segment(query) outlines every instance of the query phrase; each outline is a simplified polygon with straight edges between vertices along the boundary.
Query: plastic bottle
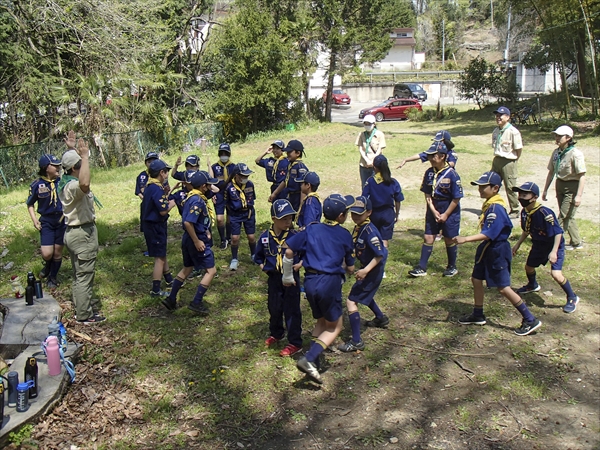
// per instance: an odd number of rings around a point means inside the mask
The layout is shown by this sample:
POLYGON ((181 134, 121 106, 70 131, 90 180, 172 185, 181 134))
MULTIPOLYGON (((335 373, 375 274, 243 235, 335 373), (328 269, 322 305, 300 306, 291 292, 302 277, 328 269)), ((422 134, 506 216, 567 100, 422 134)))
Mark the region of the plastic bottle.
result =
POLYGON ((52 321, 48 326, 48 336, 55 336, 60 339, 60 329, 57 316, 55 316, 52 321))
POLYGON ((29 389, 33 386, 33 381, 30 381, 19 383, 17 387, 17 399, 16 412, 25 412, 29 407, 29 397, 28 393, 29 389))
POLYGON ((38 370, 37 361, 35 357, 29 357, 26 362, 24 370, 24 377, 25 381, 33 381, 34 385, 29 389, 29 398, 36 398, 38 395, 38 370))
POLYGON ((59 342, 64 356, 65 352, 66 353, 68 345, 67 342, 67 331, 62 322, 63 321, 59 321, 58 324, 60 335, 59 342))
POLYGON ((34 289, 36 298, 39 299, 43 298, 44 294, 43 293, 42 284, 41 280, 35 280, 34 285, 34 289))
POLYGON ((60 375, 61 371, 61 362, 59 350, 59 344, 57 336, 48 336, 45 342, 46 346, 46 352, 48 367, 48 372, 49 376, 55 376, 60 375))
POLYGON ((12 371, 7 374, 8 384, 8 401, 7 403, 9 407, 15 407, 17 402, 17 386, 19 383, 18 376, 18 372, 12 371))
POLYGON ((32 286, 30 287, 34 288, 35 278, 33 272, 28 272, 27 277, 27 286, 32 286))

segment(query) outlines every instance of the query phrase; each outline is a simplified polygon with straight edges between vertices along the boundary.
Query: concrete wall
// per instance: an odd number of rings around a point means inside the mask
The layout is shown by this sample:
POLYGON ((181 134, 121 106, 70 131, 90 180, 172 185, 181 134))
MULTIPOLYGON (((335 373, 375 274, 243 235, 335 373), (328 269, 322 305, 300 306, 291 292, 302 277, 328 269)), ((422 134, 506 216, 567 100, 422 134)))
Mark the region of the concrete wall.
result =
POLYGON ((399 47, 392 47, 384 59, 379 62, 381 70, 400 71, 413 70, 413 47, 397 46, 399 47))
MULTIPOLYGON (((365 84, 348 84, 343 86, 344 91, 350 96, 353 102, 380 102, 392 96, 394 83, 365 84)), ((430 82, 418 82, 428 94, 428 99, 425 104, 430 104, 440 98, 450 98, 459 96, 456 87, 456 82, 452 81, 434 81, 430 82)))

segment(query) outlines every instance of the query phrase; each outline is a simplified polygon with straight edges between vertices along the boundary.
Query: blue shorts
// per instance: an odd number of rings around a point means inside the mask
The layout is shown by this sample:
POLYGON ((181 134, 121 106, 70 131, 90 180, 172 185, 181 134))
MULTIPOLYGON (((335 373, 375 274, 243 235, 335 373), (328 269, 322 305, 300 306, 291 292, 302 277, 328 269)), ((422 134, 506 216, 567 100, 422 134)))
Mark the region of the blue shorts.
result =
MULTIPOLYGON (((548 257, 553 247, 554 242, 542 242, 533 240, 531 249, 526 262, 526 265, 533 268, 537 268, 541 265, 546 265, 548 261, 548 257)), ((563 238, 557 252, 557 259, 556 263, 551 263, 551 270, 561 271, 563 266, 565 257, 564 238, 563 238)))
POLYGON ((485 241, 480 244, 477 249, 475 259, 475 263, 472 274, 473 278, 486 281, 488 287, 504 288, 510 285, 512 251, 508 241, 493 242, 485 241))
POLYGON ((143 221, 143 231, 148 251, 148 256, 153 257, 166 257, 167 251, 167 222, 153 222, 143 221))
POLYGON ((323 318, 330 322, 335 322, 343 315, 342 300, 342 285, 344 280, 344 276, 339 274, 312 274, 306 271, 304 282, 305 292, 313 314, 313 318, 318 319, 323 318))
POLYGON ((242 215, 236 215, 233 213, 227 214, 230 221, 231 231, 232 236, 240 235, 241 231, 242 223, 246 233, 246 235, 250 235, 255 234, 256 222, 255 210, 251 208, 246 214, 242 215))
POLYGON ((427 210, 425 222, 425 235, 437 235, 441 229, 443 237, 449 238, 453 238, 460 235, 460 214, 454 212, 450 215, 445 223, 441 223, 437 222, 429 207, 427 210))
POLYGON ((370 218, 372 223, 378 230, 383 240, 391 240, 393 236, 393 230, 394 228, 396 215, 395 214, 395 209, 386 208, 379 210, 373 210, 370 218))
POLYGON ((181 246, 184 267, 192 267, 196 270, 205 269, 209 269, 215 267, 214 255, 211 248, 208 245, 203 252, 199 252, 196 248, 190 236, 186 233, 184 233, 181 246))
POLYGON ((214 195, 214 197, 216 200, 214 204, 215 208, 215 211, 217 215, 223 215, 225 214, 226 206, 225 198, 223 193, 219 192, 214 195))
POLYGON ((368 306, 373 300, 382 280, 385 267, 385 264, 380 263, 373 269, 372 269, 364 279, 356 282, 352 287, 348 296, 348 300, 368 306))
POLYGON ((41 216, 39 220, 41 225, 40 238, 41 246, 52 246, 56 245, 60 246, 64 246, 64 236, 66 229, 66 225, 62 213, 60 214, 55 214, 48 216, 41 216))

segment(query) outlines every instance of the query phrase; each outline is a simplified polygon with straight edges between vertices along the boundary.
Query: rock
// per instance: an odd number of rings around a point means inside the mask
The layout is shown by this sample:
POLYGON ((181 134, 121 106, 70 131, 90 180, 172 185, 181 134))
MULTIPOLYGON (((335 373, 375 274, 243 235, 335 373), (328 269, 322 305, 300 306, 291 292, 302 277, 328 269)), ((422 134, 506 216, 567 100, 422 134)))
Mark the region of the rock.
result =
POLYGON ((550 291, 546 291, 542 293, 544 294, 543 295, 548 297, 552 297, 553 295, 554 294, 550 291))
POLYGON ((399 439, 396 437, 392 437, 389 439, 390 443, 395 444, 399 442, 399 439))

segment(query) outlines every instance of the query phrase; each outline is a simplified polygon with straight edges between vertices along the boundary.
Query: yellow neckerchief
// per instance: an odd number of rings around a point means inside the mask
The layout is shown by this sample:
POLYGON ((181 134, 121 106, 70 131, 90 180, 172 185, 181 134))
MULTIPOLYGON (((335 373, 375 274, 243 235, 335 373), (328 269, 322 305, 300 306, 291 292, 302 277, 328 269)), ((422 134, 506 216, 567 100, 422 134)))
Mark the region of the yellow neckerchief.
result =
POLYGON ((297 217, 300 217, 301 212, 303 207, 305 203, 308 199, 310 197, 316 197, 319 201, 320 203, 320 198, 318 194, 315 192, 310 192, 301 203, 300 207, 297 213, 297 217))
POLYGON ((479 229, 483 229, 484 220, 485 218, 485 214, 489 208, 494 204, 499 204, 506 209, 506 204, 503 198, 498 194, 496 194, 490 198, 485 201, 482 206, 482 212, 479 218, 478 225, 479 229))
POLYGON ((285 159, 288 157, 284 154, 283 154, 277 159, 276 160, 272 169, 272 176, 275 182, 276 178, 276 175, 278 168, 279 163, 284 159, 285 159))
POLYGON ((160 186, 161 188, 163 187, 163 183, 158 180, 157 178, 153 178, 149 176, 148 180, 146 185, 148 186, 152 184, 156 184, 160 186))
POLYGON ((270 235, 277 244, 276 265, 276 269, 281 272, 283 271, 283 258, 284 244, 289 232, 289 230, 284 231, 281 238, 279 238, 272 227, 268 230, 270 235))
POLYGON ((242 209, 247 209, 248 206, 244 190, 239 186, 237 184, 235 180, 236 179, 232 179, 232 185, 238 192, 240 199, 242 203, 242 209))
POLYGON ((543 206, 542 204, 536 201, 534 204, 533 208, 529 211, 525 210, 527 211, 527 216, 525 228, 525 232, 529 233, 531 224, 531 221, 533 214, 543 206))
POLYGON ((210 220, 212 225, 216 220, 216 214, 212 202, 209 202, 207 198, 204 193, 203 193, 198 189, 193 189, 186 194, 186 198, 181 202, 183 206, 187 200, 196 195, 198 195, 205 202, 210 220))
POLYGON ((368 217, 362 224, 358 225, 355 226, 352 233, 352 236, 354 244, 356 244, 357 240, 367 224, 371 223, 370 219, 368 217))
POLYGON ((380 172, 378 172, 373 175, 374 181, 378 184, 382 183, 384 180, 380 172))
POLYGON ((436 172, 434 167, 434 177, 432 187, 432 195, 434 194, 438 184, 441 179, 442 174, 444 175, 449 171, 445 169, 450 169, 450 165, 446 162, 443 168, 436 172))
POLYGON ((286 179, 285 181, 287 187, 289 180, 291 172, 292 167, 298 163, 303 161, 302 160, 301 157, 300 157, 295 160, 296 161, 291 162, 286 175, 286 179))
POLYGON ((326 219, 322 222, 327 225, 334 226, 339 225, 339 222, 338 224, 337 220, 326 219))
POLYGON ((57 179, 53 180, 49 179, 48 177, 42 176, 43 177, 39 177, 44 181, 45 181, 50 184, 51 194, 50 203, 55 206, 56 206, 57 202, 57 197, 56 186, 54 182, 57 179))

